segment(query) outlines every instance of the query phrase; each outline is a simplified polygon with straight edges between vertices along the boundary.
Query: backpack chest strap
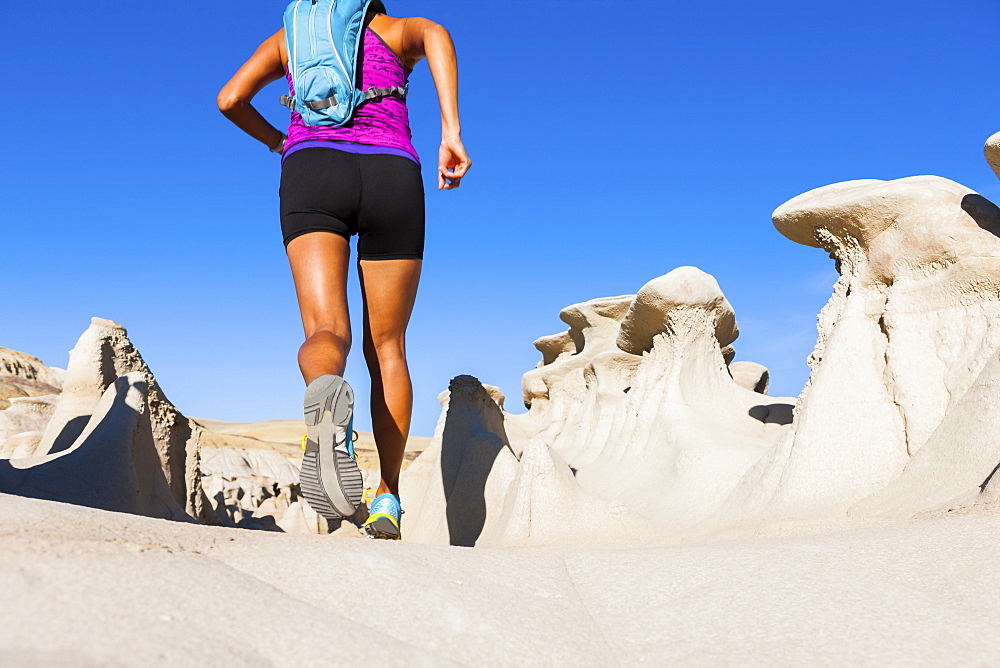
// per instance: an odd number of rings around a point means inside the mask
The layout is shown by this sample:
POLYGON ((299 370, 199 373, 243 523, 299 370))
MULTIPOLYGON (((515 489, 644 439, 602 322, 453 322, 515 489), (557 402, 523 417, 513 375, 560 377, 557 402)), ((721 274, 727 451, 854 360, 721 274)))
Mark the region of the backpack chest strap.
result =
MULTIPOLYGON (((338 100, 335 95, 318 101, 302 101, 302 103, 311 109, 317 111, 338 105, 338 100)), ((287 95, 281 95, 279 99, 279 103, 286 107, 291 111, 295 110, 296 99, 287 95)))
MULTIPOLYGON (((384 88, 372 87, 363 92, 365 102, 366 101, 392 96, 405 101, 408 93, 408 86, 396 86, 384 88)), ((301 101, 304 105, 315 111, 317 111, 338 105, 338 98, 333 94, 332 96, 318 101, 301 101)), ((288 95, 281 95, 279 99, 280 104, 286 107, 291 111, 295 110, 296 99, 288 95)))

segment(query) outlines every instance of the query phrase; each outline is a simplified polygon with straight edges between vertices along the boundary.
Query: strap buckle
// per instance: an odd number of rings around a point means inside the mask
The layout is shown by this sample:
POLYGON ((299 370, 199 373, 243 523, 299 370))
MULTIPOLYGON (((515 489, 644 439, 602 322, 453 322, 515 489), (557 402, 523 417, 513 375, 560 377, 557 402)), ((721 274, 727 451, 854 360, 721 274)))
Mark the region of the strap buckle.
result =
POLYGON ((335 94, 327 98, 317 101, 304 101, 304 104, 311 109, 315 111, 320 111, 327 108, 339 105, 338 99, 335 94))

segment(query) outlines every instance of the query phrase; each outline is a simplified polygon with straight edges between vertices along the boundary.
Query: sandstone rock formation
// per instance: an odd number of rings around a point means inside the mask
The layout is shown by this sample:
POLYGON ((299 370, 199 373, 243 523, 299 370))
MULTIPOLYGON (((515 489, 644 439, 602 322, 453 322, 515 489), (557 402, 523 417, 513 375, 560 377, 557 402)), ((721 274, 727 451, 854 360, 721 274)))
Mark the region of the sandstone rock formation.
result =
POLYGON ((275 515, 279 516, 297 499, 298 471, 286 458, 276 452, 264 450, 203 449, 201 467, 203 488, 212 505, 220 524, 227 526, 254 524, 262 528, 269 528, 277 525, 275 515))
POLYGON ((96 317, 70 353, 70 363, 65 373, 49 368, 29 356, 5 350, 2 366, 26 394, 33 390, 24 383, 33 382, 36 396, 9 399, 12 405, 0 413, 0 491, 170 519, 211 519, 202 501, 198 430, 168 401, 121 325, 96 317))
POLYGON ((1000 178, 1000 131, 990 137, 987 141, 985 147, 985 155, 988 162, 996 175, 1000 178))
MULTIPOLYGON (((329 526, 326 520, 315 513, 300 493, 298 474, 302 459, 301 438, 304 427, 301 420, 271 420, 259 422, 237 423, 197 418, 196 422, 202 429, 200 435, 202 484, 216 519, 222 526, 283 531, 293 533, 330 533, 343 536, 362 537, 359 526, 367 517, 364 506, 356 516, 329 526)), ((366 489, 375 489, 379 483, 378 460, 373 436, 370 432, 358 431, 355 446, 366 489)), ((403 470, 425 449, 428 438, 411 437, 407 443, 403 464, 403 470)))
MULTIPOLYGON (((790 240, 827 251, 841 276, 818 319, 818 337, 808 383, 797 400, 767 400, 768 372, 758 364, 732 361, 737 330, 734 314, 712 277, 686 266, 648 283, 636 295, 599 299, 565 308, 560 315, 570 330, 535 341, 543 360, 522 379, 526 414, 504 413, 474 378, 457 378, 442 399, 443 413, 433 443, 404 477, 404 506, 412 507, 410 539, 461 544, 521 545, 581 539, 565 526, 575 522, 594 541, 620 542, 622 533, 608 528, 603 519, 614 516, 626 536, 658 534, 672 540, 725 531, 770 531, 775 525, 819 521, 873 521, 1000 501, 1000 409, 1000 209, 974 191, 941 177, 921 176, 888 181, 860 180, 822 187, 794 198, 774 211, 774 226, 790 240)), ((995 170, 1000 162, 1000 135, 992 137, 985 152, 995 170)))
POLYGON ((560 456, 540 440, 529 441, 518 456, 510 447, 504 428, 503 397, 497 388, 484 386, 471 376, 458 376, 440 398, 444 409, 431 445, 403 475, 401 497, 407 499, 406 537, 411 541, 469 546, 533 546, 585 544, 597 536, 622 543, 636 541, 646 523, 632 516, 622 504, 588 496, 575 481, 573 471, 560 456))
POLYGON ((62 387, 63 370, 45 366, 40 360, 27 354, 0 347, 0 411, 10 407, 10 398, 33 397, 58 393, 62 387))
MULTIPOLYGON (((1000 343, 1000 209, 975 192, 942 177, 924 176, 888 181, 856 181, 828 186, 798 196, 774 211, 775 227, 791 240, 825 249, 834 258, 841 276, 819 318, 819 338, 810 362, 814 372, 797 403, 798 421, 770 464, 772 472, 745 484, 754 488, 743 508, 762 503, 761 514, 768 519, 801 519, 850 513, 866 515, 885 511, 904 516, 932 507, 981 485, 1000 461, 1000 442, 978 421, 962 420, 967 446, 941 434, 988 375, 1000 343), (989 468, 964 465, 941 467, 940 460, 954 458, 959 450, 969 447, 993 461, 989 468), (936 474, 927 469, 924 460, 932 460, 936 474), (927 494, 935 486, 939 494, 927 494)), ((991 413, 1000 397, 982 396, 977 408, 991 413)))
MULTIPOLYGON (((328 524, 299 497, 297 458, 302 458, 298 444, 274 444, 236 435, 209 433, 170 404, 120 324, 96 318, 71 353, 69 369, 64 374, 45 366, 31 356, 4 349, 0 364, 17 396, 9 398, 10 407, 0 412, 0 491, 134 514, 178 520, 197 519, 232 527, 317 533, 329 533, 328 524), (44 391, 59 392, 65 379, 65 392, 30 397, 44 391), (201 462, 201 452, 207 453, 207 461, 201 462)), ((302 432, 298 422, 293 431, 302 432)))
POLYGON ((52 394, 32 397, 13 397, 9 399, 10 407, 0 412, 0 458, 20 458, 34 456, 40 446, 44 430, 53 415, 58 395, 52 394))
MULTIPOLYGON (((295 459, 269 449, 208 448, 202 448, 202 485, 217 523, 223 526, 295 533, 327 534, 332 530, 339 535, 361 537, 357 525, 364 517, 352 521, 344 520, 333 527, 312 509, 301 494, 299 480, 299 469, 301 458, 295 459)), ((369 469, 366 483, 370 486, 373 481, 377 484, 377 473, 369 469)))
POLYGON ((65 370, 46 366, 36 358, 21 352, 0 348, 0 458, 21 458, 34 456, 40 445, 43 431, 53 415, 55 404, 63 383, 65 370))
POLYGON ((59 501, 108 510, 176 520, 190 519, 173 495, 158 459, 152 430, 148 386, 142 372, 131 372, 116 379, 100 398, 83 430, 69 447, 52 454, 28 459, 0 460, 0 491, 25 496, 59 501))
MULTIPOLYGON (((713 278, 692 267, 682 267, 643 286, 637 295, 600 299, 568 307, 559 314, 570 330, 535 342, 543 357, 540 367, 525 374, 522 389, 528 413, 508 415, 480 384, 471 377, 457 377, 442 400, 444 411, 432 444, 405 475, 404 495, 414 506, 408 537, 415 540, 483 545, 529 545, 631 541, 692 526, 715 511, 751 467, 773 447, 791 420, 791 401, 770 400, 736 383, 727 366, 738 333, 734 313, 713 278)), ((767 370, 757 372, 756 387, 767 370)))
POLYGON ((770 377, 768 369, 762 365, 754 362, 746 361, 738 361, 730 364, 729 369, 731 375, 736 383, 746 389, 765 395, 768 393, 770 377))
POLYGON ((71 352, 62 391, 54 413, 46 428, 39 447, 40 453, 53 455, 70 448, 90 426, 102 397, 117 379, 136 372, 143 382, 131 384, 145 393, 143 404, 148 416, 149 438, 173 501, 193 517, 207 519, 201 491, 201 478, 198 467, 199 458, 198 427, 190 422, 168 400, 122 326, 109 320, 94 318, 71 352))

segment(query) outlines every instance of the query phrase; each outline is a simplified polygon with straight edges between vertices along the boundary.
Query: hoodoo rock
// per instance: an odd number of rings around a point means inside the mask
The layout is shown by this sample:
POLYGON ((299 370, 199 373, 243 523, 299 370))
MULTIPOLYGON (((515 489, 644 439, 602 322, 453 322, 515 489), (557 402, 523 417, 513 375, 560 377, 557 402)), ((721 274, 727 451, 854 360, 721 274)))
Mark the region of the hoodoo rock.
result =
MULTIPOLYGON (((415 506, 411 537, 435 543, 514 545, 580 540, 564 524, 588 525, 589 541, 617 544, 641 534, 676 541, 709 534, 768 531, 777 524, 905 518, 935 510, 996 502, 1000 496, 995 474, 1000 461, 1000 261, 1000 209, 979 194, 946 178, 921 176, 888 181, 858 180, 822 187, 794 198, 774 211, 774 227, 791 241, 826 250, 841 275, 818 319, 818 340, 808 360, 811 376, 798 399, 766 398, 770 374, 759 364, 732 361, 738 329, 733 311, 712 276, 685 266, 647 283, 636 295, 599 299, 568 307, 559 314, 569 331, 537 339, 542 361, 522 378, 526 414, 513 415, 490 403, 477 380, 457 378, 446 395, 436 438, 403 479, 415 496, 436 501, 415 506), (435 524, 426 514, 449 518, 447 531, 435 524), (461 505, 477 508, 472 522, 465 519, 461 505), (480 482, 456 496, 464 478, 480 482)), ((1000 176, 1000 133, 987 142, 986 157, 1000 176)))
MULTIPOLYGON (((15 468, 26 473, 16 476, 20 493, 99 507, 175 519, 179 514, 202 519, 212 519, 204 503, 199 466, 199 429, 171 404, 120 324, 95 317, 72 351, 60 393, 35 450, 36 457, 17 460, 15 468), (123 481, 120 499, 103 486, 107 481, 93 473, 102 468, 101 457, 116 459, 102 465, 123 481), (51 479, 54 470, 67 479, 58 485, 31 482, 51 479), (128 470, 133 470, 140 487, 138 497, 130 481, 128 470), (86 458, 87 466, 74 467, 68 463, 86 458), (154 471, 149 461, 157 462, 154 471)), ((0 491, 9 491, 11 476, 0 491)))
POLYGON ((172 494, 157 455, 148 403, 148 386, 142 373, 131 372, 115 380, 100 398, 83 430, 69 447, 49 455, 27 459, 0 460, 0 492, 59 501, 108 510, 175 520, 191 519, 172 494))
MULTIPOLYGON (((872 513, 880 503, 874 500, 856 505, 867 497, 881 498, 884 490, 912 476, 918 461, 954 446, 931 438, 974 387, 1000 346, 1000 209, 978 194, 944 177, 922 176, 889 181, 857 181, 829 186, 798 196, 774 211, 775 228, 793 240, 823 248, 834 258, 841 276, 819 318, 819 339, 811 359, 812 375, 797 403, 797 420, 785 446, 772 464, 781 468, 781 482, 771 490, 760 484, 752 496, 766 502, 765 517, 795 519, 851 512, 872 513)), ((959 495, 984 481, 991 471, 967 470, 965 483, 953 485, 943 496, 959 495)), ((894 506, 904 514, 927 509, 927 501, 919 492, 894 506)))
POLYGON ((526 545, 642 542, 652 536, 691 527, 715 511, 749 468, 771 449, 790 421, 791 400, 764 400, 761 394, 736 383, 726 366, 738 333, 734 312, 713 278, 693 267, 682 267, 645 285, 637 295, 598 299, 564 308, 559 317, 570 326, 568 332, 541 338, 535 344, 544 357, 538 368, 524 375, 522 390, 529 412, 517 416, 505 412, 490 398, 483 385, 471 377, 457 377, 442 401, 444 409, 433 443, 405 474, 404 497, 424 500, 407 511, 417 517, 408 534, 410 539, 468 545, 526 545), (767 419, 772 413, 789 419, 767 419))
POLYGON ((685 321, 689 316, 698 319, 709 313, 708 318, 714 325, 714 334, 722 350, 738 338, 738 329, 733 309, 723 295, 715 279, 695 267, 681 267, 661 277, 653 280, 642 287, 631 302, 628 311, 622 321, 616 344, 623 351, 639 355, 652 349, 654 336, 686 326, 685 321))
POLYGON ((987 161, 996 175, 1000 178, 1000 131, 990 137, 987 141, 984 150, 987 161))

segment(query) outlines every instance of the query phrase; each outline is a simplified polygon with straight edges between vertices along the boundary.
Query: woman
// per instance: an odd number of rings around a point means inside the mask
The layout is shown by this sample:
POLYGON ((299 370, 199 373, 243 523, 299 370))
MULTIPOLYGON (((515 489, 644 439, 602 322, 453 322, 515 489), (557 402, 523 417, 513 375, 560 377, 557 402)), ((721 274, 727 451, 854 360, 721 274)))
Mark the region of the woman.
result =
MULTIPOLYGON (((301 478, 303 493, 316 510, 331 520, 352 515, 361 503, 361 476, 353 456, 352 433, 353 393, 342 378, 351 341, 346 290, 351 235, 358 234, 359 274, 363 299, 363 351, 371 377, 371 417, 382 477, 364 530, 373 538, 400 538, 399 474, 411 419, 412 389, 405 356, 405 331, 415 299, 422 260, 424 236, 424 199, 419 160, 411 142, 405 98, 386 96, 363 103, 344 127, 307 126, 294 110, 287 136, 266 121, 250 102, 265 85, 285 75, 293 89, 283 28, 266 40, 218 94, 218 107, 233 123, 273 151, 282 153, 280 196, 281 225, 306 337, 297 357, 307 387, 304 410, 308 431, 301 478)), ((405 87, 411 68, 426 57, 437 91, 443 125, 438 160, 438 189, 456 189, 472 164, 461 141, 457 99, 457 61, 451 36, 442 26, 423 18, 390 18, 377 0, 368 9, 358 57, 360 89, 405 87)))

